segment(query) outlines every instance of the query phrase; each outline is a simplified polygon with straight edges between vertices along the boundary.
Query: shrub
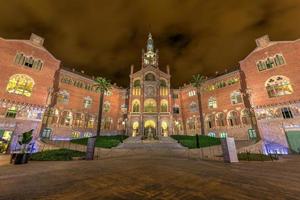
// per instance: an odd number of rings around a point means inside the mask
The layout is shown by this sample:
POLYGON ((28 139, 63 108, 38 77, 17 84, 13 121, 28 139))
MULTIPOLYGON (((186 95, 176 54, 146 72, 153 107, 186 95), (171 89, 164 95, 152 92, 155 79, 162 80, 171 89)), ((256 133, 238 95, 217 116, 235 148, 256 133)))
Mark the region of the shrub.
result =
POLYGON ((31 155, 30 159, 36 161, 65 161, 72 160, 72 157, 84 157, 86 153, 84 152, 77 151, 68 149, 57 149, 55 150, 47 150, 42 152, 38 152, 31 155))
POLYGON ((265 161, 278 160, 278 156, 272 155, 268 155, 256 153, 245 152, 247 153, 238 153, 238 159, 241 161, 265 161))
MULTIPOLYGON (((117 135, 113 136, 101 136, 97 137, 95 146, 98 147, 107 148, 111 148, 116 146, 120 143, 123 142, 124 139, 128 138, 128 136, 122 135, 117 135)), ((75 139, 71 140, 71 142, 76 144, 87 145, 88 138, 81 138, 79 139, 75 139)))
MULTIPOLYGON (((178 135, 171 135, 172 138, 176 140, 182 145, 189 148, 197 148, 196 143, 196 136, 192 136, 178 135)), ((208 136, 200 135, 199 136, 199 146, 202 147, 206 147, 210 146, 219 145, 221 144, 220 138, 216 138, 208 136)))

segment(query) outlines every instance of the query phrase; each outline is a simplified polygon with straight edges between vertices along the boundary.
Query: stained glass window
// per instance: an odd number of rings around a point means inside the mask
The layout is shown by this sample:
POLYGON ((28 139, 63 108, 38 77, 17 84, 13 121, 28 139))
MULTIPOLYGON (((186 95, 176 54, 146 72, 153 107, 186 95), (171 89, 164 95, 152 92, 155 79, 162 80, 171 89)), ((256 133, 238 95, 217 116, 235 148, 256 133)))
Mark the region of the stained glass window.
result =
POLYGON ((29 97, 32 95, 32 92, 34 85, 35 84, 33 79, 27 75, 23 74, 16 74, 12 76, 11 76, 8 83, 6 88, 7 92, 16 94, 23 95, 29 97))
POLYGON ((270 98, 275 97, 282 96, 286 95, 291 94, 293 93, 293 89, 291 84, 290 83, 289 79, 283 76, 275 76, 268 79, 265 85, 268 95, 270 98))

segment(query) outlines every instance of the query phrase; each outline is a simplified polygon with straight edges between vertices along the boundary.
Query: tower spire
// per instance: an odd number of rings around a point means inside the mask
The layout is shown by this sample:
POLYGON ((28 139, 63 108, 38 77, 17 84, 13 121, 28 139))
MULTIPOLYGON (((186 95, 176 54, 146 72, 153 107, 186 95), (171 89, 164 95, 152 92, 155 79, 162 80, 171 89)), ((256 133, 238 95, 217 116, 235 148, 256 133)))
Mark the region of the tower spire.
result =
POLYGON ((154 45, 151 33, 148 34, 147 47, 147 51, 152 51, 153 53, 154 49, 154 45))

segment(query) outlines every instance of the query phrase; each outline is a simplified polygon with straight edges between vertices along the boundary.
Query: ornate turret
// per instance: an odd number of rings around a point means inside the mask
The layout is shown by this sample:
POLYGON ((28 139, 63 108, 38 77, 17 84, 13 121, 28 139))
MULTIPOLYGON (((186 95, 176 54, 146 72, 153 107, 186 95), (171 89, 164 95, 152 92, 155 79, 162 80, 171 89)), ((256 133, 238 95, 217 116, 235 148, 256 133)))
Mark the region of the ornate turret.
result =
POLYGON ((142 51, 142 67, 145 67, 150 65, 153 66, 158 67, 158 51, 154 52, 154 44, 153 39, 151 33, 149 33, 147 41, 147 50, 146 52, 142 51))

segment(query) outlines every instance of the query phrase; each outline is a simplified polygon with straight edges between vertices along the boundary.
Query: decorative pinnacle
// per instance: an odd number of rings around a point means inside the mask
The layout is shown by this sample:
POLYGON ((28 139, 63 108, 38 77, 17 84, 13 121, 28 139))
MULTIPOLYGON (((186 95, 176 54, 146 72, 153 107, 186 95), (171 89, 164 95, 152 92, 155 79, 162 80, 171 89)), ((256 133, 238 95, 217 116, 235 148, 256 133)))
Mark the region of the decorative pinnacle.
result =
POLYGON ((154 50, 154 46, 152 37, 151 33, 149 33, 147 43, 147 51, 153 51, 154 50))

